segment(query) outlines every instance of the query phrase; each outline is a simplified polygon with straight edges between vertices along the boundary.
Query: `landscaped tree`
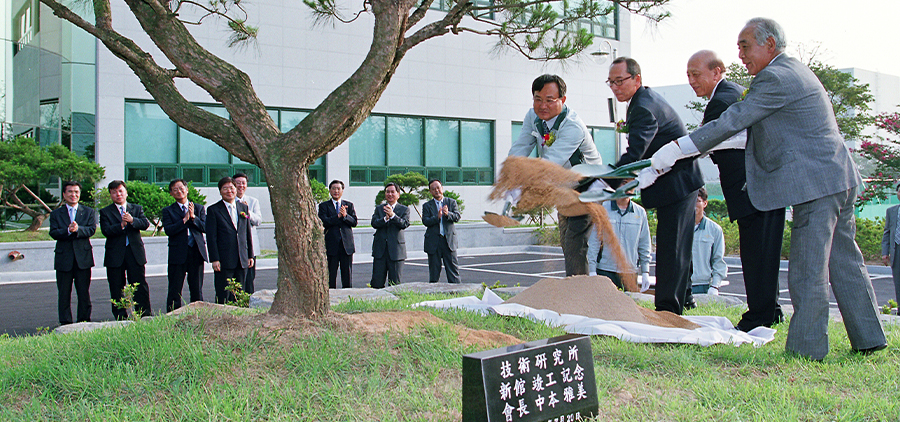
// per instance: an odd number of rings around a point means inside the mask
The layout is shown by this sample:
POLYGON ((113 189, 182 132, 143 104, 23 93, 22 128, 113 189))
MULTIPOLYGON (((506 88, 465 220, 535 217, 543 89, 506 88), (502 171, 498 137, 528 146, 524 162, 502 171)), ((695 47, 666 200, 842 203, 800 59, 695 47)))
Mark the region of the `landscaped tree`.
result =
MULTIPOLYGON (((202 47, 188 30, 180 16, 218 17, 230 27, 232 45, 253 39, 259 29, 247 25, 240 0, 191 1, 187 0, 124 0, 141 27, 174 68, 166 68, 132 40, 115 30, 109 0, 81 0, 93 6, 94 22, 87 21, 56 0, 40 0, 58 16, 89 32, 129 66, 164 112, 180 127, 217 143, 238 158, 259 166, 267 181, 275 221, 279 263, 278 290, 270 312, 292 315, 317 316, 329 311, 322 229, 306 170, 313 161, 345 141, 362 124, 390 82, 404 56, 412 48, 429 39, 452 33, 469 32, 497 37, 499 46, 511 48, 536 61, 570 58, 591 44, 593 37, 583 29, 574 32, 557 30, 578 27, 578 21, 615 13, 615 5, 657 21, 668 15, 658 8, 669 0, 616 0, 612 2, 591 0, 569 4, 565 15, 558 14, 552 5, 564 5, 563 1, 535 0, 507 0, 484 4, 450 0, 448 12, 431 9, 434 0, 363 0, 359 13, 372 16, 373 37, 369 52, 356 71, 294 128, 282 134, 255 92, 246 73, 202 47), (176 87, 176 79, 186 79, 200 87, 226 108, 230 118, 223 118, 191 104, 176 87), (437 20, 423 24, 426 14, 440 14, 437 20)), ((333 0, 303 0, 320 18, 352 21, 341 16, 333 0)))
POLYGON ((857 151, 862 157, 867 159, 873 166, 868 182, 858 199, 857 206, 862 207, 867 203, 876 200, 884 200, 895 193, 894 185, 900 178, 900 148, 896 147, 900 144, 900 113, 894 112, 892 113, 884 113, 875 117, 875 126, 899 138, 891 139, 879 137, 879 141, 864 140, 857 151))
POLYGON ((62 179, 93 183, 103 178, 104 169, 96 163, 78 155, 61 145, 52 145, 48 147, 40 147, 34 139, 25 137, 19 137, 9 140, 0 140, 0 199, 6 207, 25 214, 32 218, 31 224, 25 231, 37 231, 52 210, 60 203, 48 204, 40 197, 44 190, 40 185, 52 177, 58 177, 62 179))

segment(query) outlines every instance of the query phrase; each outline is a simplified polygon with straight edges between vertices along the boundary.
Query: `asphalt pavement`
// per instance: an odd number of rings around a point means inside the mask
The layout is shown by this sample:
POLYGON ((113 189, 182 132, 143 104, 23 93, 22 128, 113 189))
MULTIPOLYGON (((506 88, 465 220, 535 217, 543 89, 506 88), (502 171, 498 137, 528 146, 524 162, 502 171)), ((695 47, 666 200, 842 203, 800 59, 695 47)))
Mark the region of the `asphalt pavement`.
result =
MULTIPOLYGON (((529 286, 546 277, 561 278, 565 277, 563 257, 560 248, 544 247, 527 247, 504 251, 497 248, 462 253, 459 258, 461 279, 465 283, 485 284, 490 286, 496 283, 509 286, 529 286)), ((0 332, 15 336, 35 333, 44 328, 52 329, 58 326, 57 307, 57 291, 52 272, 18 274, 15 280, 0 282, 0 332)), ((112 317, 109 289, 104 270, 95 267, 90 291, 93 306, 92 321, 110 321, 112 317)), ((167 287, 164 265, 147 267, 153 314, 164 312, 167 287)), ((894 298, 894 290, 889 268, 871 265, 869 269, 879 306, 894 298)), ((721 289, 721 294, 746 299, 740 265, 738 258, 726 258, 729 284, 721 289)), ((428 281, 427 258, 417 252, 407 260, 402 271, 401 282, 428 281)), ((277 259, 260 260, 255 285, 257 290, 277 288, 277 259)), ((353 270, 353 288, 368 287, 371 275, 371 257, 355 256, 353 270)), ((213 275, 207 263, 203 289, 204 300, 214 301, 213 275)), ((782 261, 780 303, 790 305, 787 289, 787 263, 782 261)), ((73 291, 72 304, 73 313, 77 307, 76 295, 73 291)), ((836 311, 837 307, 832 297, 832 310, 836 311)), ((651 264, 651 275, 655 274, 655 267, 651 264)), ((440 282, 447 282, 443 273, 440 282)), ((188 295, 186 285, 183 292, 188 295)))

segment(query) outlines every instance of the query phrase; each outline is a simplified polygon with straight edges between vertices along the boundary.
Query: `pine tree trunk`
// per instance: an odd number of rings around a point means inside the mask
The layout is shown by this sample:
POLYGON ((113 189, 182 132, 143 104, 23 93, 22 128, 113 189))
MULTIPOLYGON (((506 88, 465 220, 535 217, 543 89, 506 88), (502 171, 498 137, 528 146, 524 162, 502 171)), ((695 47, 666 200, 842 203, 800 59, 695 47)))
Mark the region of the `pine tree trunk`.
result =
POLYGON ((316 204, 307 175, 308 165, 302 165, 298 173, 288 172, 266 171, 275 225, 279 267, 278 274, 278 288, 270 313, 314 318, 324 316, 330 309, 323 227, 317 215, 316 204))

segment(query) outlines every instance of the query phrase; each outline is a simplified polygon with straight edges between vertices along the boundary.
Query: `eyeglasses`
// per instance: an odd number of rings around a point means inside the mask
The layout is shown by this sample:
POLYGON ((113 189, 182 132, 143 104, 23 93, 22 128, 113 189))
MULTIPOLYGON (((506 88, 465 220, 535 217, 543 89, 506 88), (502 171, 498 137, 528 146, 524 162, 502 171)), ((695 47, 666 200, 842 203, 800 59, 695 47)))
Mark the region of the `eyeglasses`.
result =
POLYGON ((606 84, 611 87, 615 85, 616 86, 621 86, 626 80, 633 79, 636 75, 632 75, 628 77, 615 80, 608 80, 607 79, 606 84))

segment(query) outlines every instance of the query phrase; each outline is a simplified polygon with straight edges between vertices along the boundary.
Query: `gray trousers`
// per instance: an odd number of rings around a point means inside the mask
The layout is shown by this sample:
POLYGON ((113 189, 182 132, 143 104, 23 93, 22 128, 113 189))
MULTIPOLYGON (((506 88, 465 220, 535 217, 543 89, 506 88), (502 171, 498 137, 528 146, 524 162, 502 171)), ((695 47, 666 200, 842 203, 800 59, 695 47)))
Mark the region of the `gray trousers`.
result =
POLYGON ((857 187, 848 190, 794 206, 788 284, 792 304, 794 308, 786 343, 786 350, 817 360, 824 358, 829 351, 828 336, 829 309, 828 298, 829 282, 839 307, 852 348, 857 350, 875 347, 886 343, 885 335, 877 315, 875 294, 860 250, 855 241, 856 224, 853 210, 857 187))
POLYGON ((560 236, 560 241, 564 256, 565 262, 566 277, 577 275, 588 275, 587 248, 588 250, 587 241, 591 227, 591 219, 589 215, 569 217, 558 214, 558 225, 560 236))

